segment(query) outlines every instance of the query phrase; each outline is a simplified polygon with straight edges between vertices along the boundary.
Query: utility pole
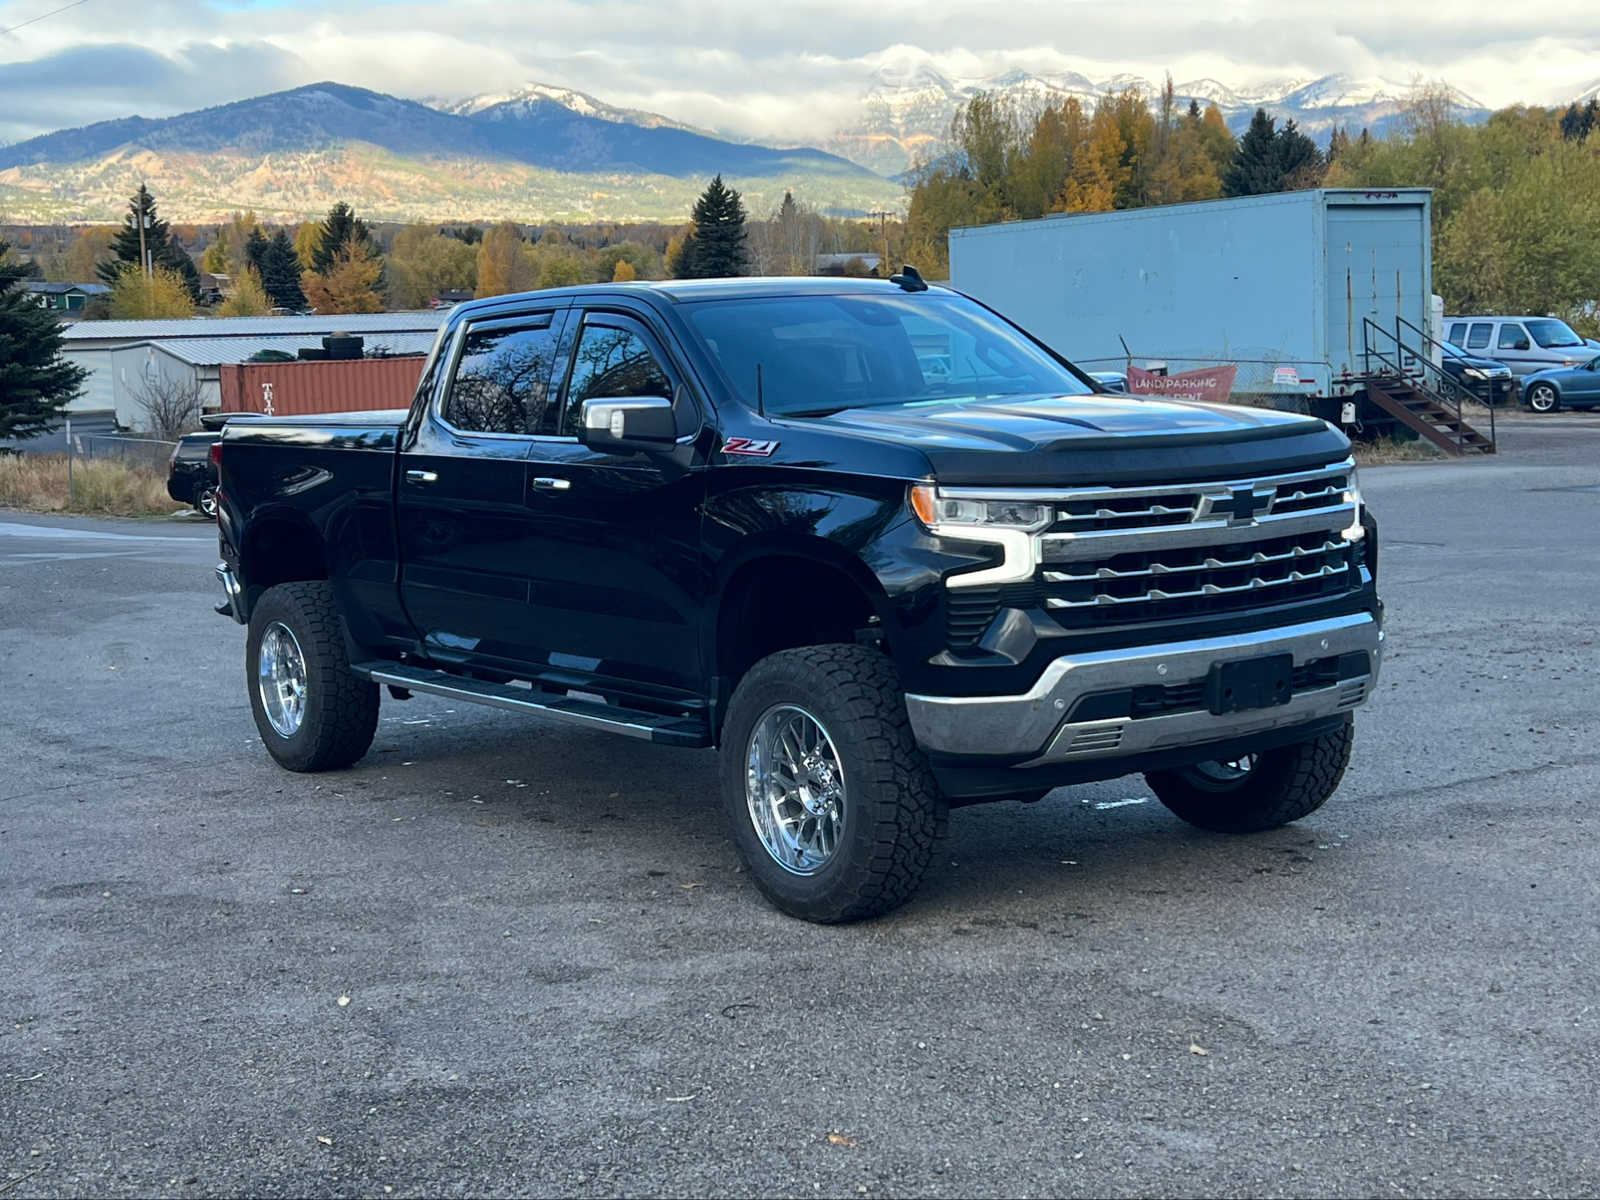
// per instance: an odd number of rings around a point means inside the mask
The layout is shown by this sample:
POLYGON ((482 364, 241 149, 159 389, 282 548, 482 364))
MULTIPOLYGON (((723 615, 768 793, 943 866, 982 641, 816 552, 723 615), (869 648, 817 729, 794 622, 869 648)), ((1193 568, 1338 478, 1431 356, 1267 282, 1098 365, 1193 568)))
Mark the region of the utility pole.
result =
POLYGON ((146 247, 146 230, 148 219, 148 213, 145 206, 146 188, 142 180, 138 196, 138 207, 137 218, 139 229, 141 268, 145 278, 149 279, 152 274, 148 251, 146 247))
POLYGON ((891 214, 886 210, 876 210, 867 215, 880 219, 880 230, 882 249, 880 272, 885 278, 892 269, 889 259, 887 235, 887 217, 891 214))

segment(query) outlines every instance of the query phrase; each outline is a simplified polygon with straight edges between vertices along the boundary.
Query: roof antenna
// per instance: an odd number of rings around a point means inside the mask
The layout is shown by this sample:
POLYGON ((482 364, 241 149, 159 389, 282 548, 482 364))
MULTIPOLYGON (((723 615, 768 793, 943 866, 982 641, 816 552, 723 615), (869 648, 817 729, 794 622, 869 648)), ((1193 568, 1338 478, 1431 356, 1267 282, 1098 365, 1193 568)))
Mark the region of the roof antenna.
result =
POLYGON ((762 376, 763 372, 762 364, 759 361, 756 366, 757 400, 757 407, 758 415, 764 417, 764 407, 763 384, 762 376))
POLYGON ((920 292, 928 290, 928 285, 914 266, 907 264, 902 266, 901 273, 890 276, 890 281, 905 291, 910 292, 920 292))

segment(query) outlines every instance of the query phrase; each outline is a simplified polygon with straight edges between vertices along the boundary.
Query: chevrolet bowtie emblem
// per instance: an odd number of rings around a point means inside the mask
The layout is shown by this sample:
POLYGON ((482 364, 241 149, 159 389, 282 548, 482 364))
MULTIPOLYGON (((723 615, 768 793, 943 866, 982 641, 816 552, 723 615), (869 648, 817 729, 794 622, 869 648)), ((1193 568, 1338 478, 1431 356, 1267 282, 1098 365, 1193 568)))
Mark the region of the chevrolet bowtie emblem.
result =
POLYGON ((1226 496, 1213 499, 1211 509, 1212 514, 1226 515, 1232 525, 1252 524, 1258 515, 1270 507, 1271 495, 1258 493, 1250 489, 1234 489, 1226 496))

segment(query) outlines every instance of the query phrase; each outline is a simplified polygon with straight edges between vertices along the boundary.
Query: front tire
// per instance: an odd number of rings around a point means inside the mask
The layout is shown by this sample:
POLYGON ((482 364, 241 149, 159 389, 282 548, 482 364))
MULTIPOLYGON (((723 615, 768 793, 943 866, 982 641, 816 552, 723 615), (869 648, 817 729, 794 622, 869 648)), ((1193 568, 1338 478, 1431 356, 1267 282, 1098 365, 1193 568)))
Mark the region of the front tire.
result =
POLYGON ((1559 395, 1553 386, 1547 383, 1538 383, 1529 389, 1527 396, 1528 405, 1532 411, 1542 414, 1554 413, 1560 409, 1560 400, 1559 395))
POLYGON ((380 703, 378 686, 351 673, 340 616, 329 584, 323 580, 281 584, 265 591, 251 614, 246 651, 247 686, 256 727, 267 750, 282 767, 295 772, 314 772, 349 767, 365 755, 375 737, 380 703))
POLYGON ((1353 742, 1353 722, 1349 717, 1335 732, 1231 762, 1203 763, 1175 770, 1146 773, 1146 779, 1159 800, 1178 817, 1195 826, 1215 832, 1241 834, 1274 829, 1304 817, 1320 808, 1337 788, 1348 764, 1353 742))
POLYGON ((724 804, 734 839, 757 887, 779 911, 811 922, 836 923, 875 917, 904 904, 914 893, 931 858, 943 803, 931 772, 912 734, 897 673, 885 655, 862 646, 824 645, 782 651, 758 662, 744 677, 731 698, 723 730, 721 774, 724 804))

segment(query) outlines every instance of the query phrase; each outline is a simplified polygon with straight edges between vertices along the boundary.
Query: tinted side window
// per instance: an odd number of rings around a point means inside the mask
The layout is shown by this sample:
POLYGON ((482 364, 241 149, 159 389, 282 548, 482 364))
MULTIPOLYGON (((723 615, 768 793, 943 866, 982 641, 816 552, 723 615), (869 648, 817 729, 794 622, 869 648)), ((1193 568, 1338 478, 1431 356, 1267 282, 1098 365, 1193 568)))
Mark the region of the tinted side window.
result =
POLYGON ((1467 349, 1483 349, 1489 345, 1493 326, 1488 322, 1472 323, 1465 345, 1467 349))
POLYGON ((633 397, 672 397, 672 385, 666 373, 643 339, 633 331, 589 324, 584 329, 576 349, 562 422, 562 432, 570 434, 577 430, 582 402, 592 398, 633 397))
POLYGON ((1517 349, 1528 348, 1529 344, 1526 332, 1520 324, 1507 322, 1500 327, 1497 344, 1498 349, 1517 349))
POLYGON ((549 384, 556 346, 550 316, 524 324, 490 329, 469 329, 444 409, 444 419, 457 429, 470 432, 528 435, 540 433, 549 402, 549 384))
POLYGON ((1448 340, 1459 345, 1464 341, 1467 326, 1465 322, 1456 322, 1451 324, 1448 340))

